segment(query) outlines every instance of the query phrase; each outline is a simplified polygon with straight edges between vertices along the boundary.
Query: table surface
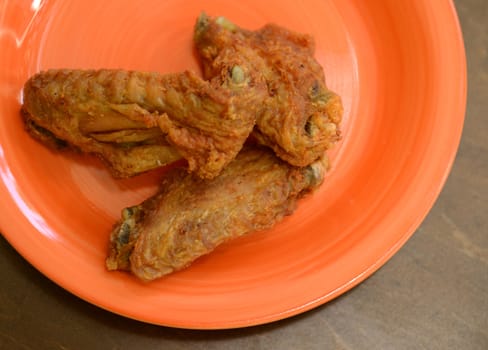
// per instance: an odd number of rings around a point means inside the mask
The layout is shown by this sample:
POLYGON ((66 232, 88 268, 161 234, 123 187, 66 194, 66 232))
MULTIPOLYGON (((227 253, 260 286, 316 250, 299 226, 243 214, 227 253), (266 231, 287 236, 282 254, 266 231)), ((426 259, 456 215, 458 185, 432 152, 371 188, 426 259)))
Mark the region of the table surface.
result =
POLYGON ((376 273, 356 288, 327 304, 295 317, 265 325, 233 330, 213 331, 201 331, 166 328, 142 323, 114 315, 81 300, 62 289, 46 278, 25 261, 1 236, 0 239, 0 349, 189 349, 435 349, 488 349, 488 142, 488 31, 488 0, 459 0, 455 2, 464 35, 467 56, 469 89, 466 117, 462 141, 452 171, 442 192, 432 210, 413 236, 399 252, 376 273))

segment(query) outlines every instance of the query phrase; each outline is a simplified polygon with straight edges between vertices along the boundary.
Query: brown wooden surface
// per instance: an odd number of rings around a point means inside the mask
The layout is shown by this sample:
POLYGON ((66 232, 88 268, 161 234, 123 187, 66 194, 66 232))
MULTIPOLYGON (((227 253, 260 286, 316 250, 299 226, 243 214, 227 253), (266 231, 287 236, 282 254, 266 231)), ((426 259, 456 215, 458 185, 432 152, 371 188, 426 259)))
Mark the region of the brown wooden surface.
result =
POLYGON ((412 238, 384 267, 356 288, 328 304, 296 317, 266 325, 243 329, 222 331, 193 331, 153 326, 117 316, 89 304, 63 290, 35 270, 0 237, 0 349, 245 349, 488 349, 488 0, 456 0, 456 5, 463 30, 467 53, 469 85, 467 113, 463 137, 456 161, 445 187, 431 212, 412 238))

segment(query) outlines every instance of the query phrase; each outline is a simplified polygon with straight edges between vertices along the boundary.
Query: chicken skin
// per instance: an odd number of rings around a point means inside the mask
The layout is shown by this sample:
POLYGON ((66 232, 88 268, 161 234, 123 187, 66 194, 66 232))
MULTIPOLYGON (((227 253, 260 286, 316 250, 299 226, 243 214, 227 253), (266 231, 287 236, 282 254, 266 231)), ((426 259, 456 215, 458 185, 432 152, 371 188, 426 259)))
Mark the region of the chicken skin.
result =
POLYGON ((318 186, 322 182, 327 166, 326 158, 317 161, 306 167, 294 167, 276 157, 270 150, 261 147, 252 148, 246 147, 238 155, 222 172, 219 176, 211 180, 204 180, 177 168, 170 171, 164 178, 158 193, 140 204, 123 210, 121 220, 115 225, 111 235, 110 251, 106 263, 109 270, 129 270, 143 281, 150 281, 186 267, 200 256, 207 254, 223 243, 253 231, 269 228, 294 211, 298 199, 318 186))
POLYGON ((195 73, 164 74, 117 70, 51 70, 34 75, 24 86, 24 100, 22 112, 27 129, 34 137, 49 145, 68 145, 79 149, 83 152, 96 154, 107 164, 115 177, 128 177, 172 162, 183 157, 188 161, 190 171, 194 171, 203 178, 211 178, 217 175, 239 152, 255 125, 255 114, 252 109, 256 98, 260 99, 259 86, 247 72, 245 64, 239 67, 236 63, 222 80, 217 77, 211 83, 203 80, 195 73))
POLYGON ((256 109, 258 113, 253 136, 260 143, 273 149, 278 156, 293 165, 305 166, 317 159, 340 138, 339 125, 342 117, 343 109, 340 97, 327 88, 322 67, 314 58, 314 41, 310 36, 293 32, 273 24, 269 24, 256 31, 250 31, 240 28, 223 17, 212 18, 202 13, 195 26, 194 40, 202 65, 204 78, 209 79, 219 74, 221 52, 231 46, 237 46, 242 49, 238 54, 259 56, 254 66, 266 81, 267 95, 256 109))

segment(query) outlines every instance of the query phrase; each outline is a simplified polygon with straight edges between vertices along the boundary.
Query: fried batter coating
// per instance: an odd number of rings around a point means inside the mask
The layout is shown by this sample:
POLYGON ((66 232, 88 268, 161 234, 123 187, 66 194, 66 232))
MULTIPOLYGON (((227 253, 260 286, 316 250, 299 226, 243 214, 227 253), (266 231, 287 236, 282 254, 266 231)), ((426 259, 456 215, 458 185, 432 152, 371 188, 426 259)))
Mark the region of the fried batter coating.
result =
POLYGON ((202 13, 195 26, 194 39, 202 64, 205 79, 210 79, 219 73, 218 63, 221 51, 233 45, 241 48, 239 54, 260 58, 254 66, 258 74, 262 74, 267 84, 267 95, 258 108, 257 122, 253 135, 260 143, 272 148, 279 157, 296 166, 306 166, 318 158, 340 138, 339 125, 342 117, 343 109, 339 96, 327 88, 322 67, 314 58, 314 39, 307 35, 295 33, 273 24, 269 24, 256 31, 250 31, 240 28, 223 17, 211 18, 202 13))
POLYGON ((110 251, 106 263, 108 270, 129 270, 143 281, 150 281, 186 267, 196 259, 212 251, 220 244, 253 231, 268 228, 294 211, 298 199, 315 188, 322 182, 327 165, 326 159, 322 159, 306 167, 294 167, 276 157, 271 151, 264 148, 250 148, 246 147, 222 172, 219 176, 211 180, 203 180, 181 169, 173 169, 163 179, 160 190, 157 194, 138 205, 124 209, 121 220, 115 225, 111 235, 110 251))
POLYGON ((194 73, 165 74, 118 70, 51 70, 34 75, 24 86, 24 101, 22 112, 27 128, 33 136, 47 144, 66 144, 77 148, 84 152, 96 154, 106 163, 115 177, 128 177, 172 162, 182 157, 188 160, 190 171, 194 171, 203 178, 211 178, 217 175, 226 164, 234 158, 251 132, 255 122, 255 113, 248 107, 255 105, 255 97, 260 95, 247 85, 259 86, 247 72, 245 65, 241 66, 230 66, 231 72, 222 78, 215 78, 212 83, 203 80, 194 73))

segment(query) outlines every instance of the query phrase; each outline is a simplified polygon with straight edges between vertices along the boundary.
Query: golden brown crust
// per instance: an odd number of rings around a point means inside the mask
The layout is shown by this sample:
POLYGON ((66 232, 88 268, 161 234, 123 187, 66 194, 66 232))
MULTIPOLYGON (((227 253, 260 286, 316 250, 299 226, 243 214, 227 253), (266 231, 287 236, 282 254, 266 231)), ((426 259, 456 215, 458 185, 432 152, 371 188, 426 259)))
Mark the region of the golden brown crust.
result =
MULTIPOLYGON (((33 126, 47 130, 53 136, 86 152, 97 154, 110 166, 114 175, 123 177, 166 164, 182 157, 188 160, 190 170, 196 172, 202 177, 210 178, 216 176, 226 164, 234 158, 247 138, 255 123, 255 115, 245 107, 252 102, 252 98, 241 98, 241 90, 247 95, 250 90, 245 86, 240 87, 229 84, 232 88, 215 88, 192 72, 165 75, 153 73, 118 70, 51 70, 34 75, 25 85, 23 112, 26 121, 33 126), (133 167, 139 160, 132 160, 133 153, 145 156, 147 167, 133 167), (152 151, 133 151, 141 146, 152 151)), ((46 142, 47 138, 37 137, 46 142)))
POLYGON ((195 42, 203 67, 204 76, 209 80, 220 71, 214 67, 221 51, 230 46, 237 46, 241 48, 241 54, 248 57, 254 57, 254 70, 263 77, 267 86, 267 93, 260 106, 253 135, 258 142, 272 148, 279 157, 294 165, 306 166, 318 158, 340 138, 339 126, 343 111, 340 97, 326 87, 323 70, 314 57, 314 42, 310 36, 293 32, 270 23, 257 31, 249 31, 238 27, 223 17, 211 18, 202 13, 195 27, 195 42))
POLYGON ((268 228, 294 211, 298 199, 321 183, 326 169, 326 164, 321 160, 308 167, 299 168, 291 166, 277 158, 271 151, 261 148, 245 148, 222 172, 219 176, 211 180, 203 180, 180 169, 171 170, 163 180, 159 193, 139 205, 124 209, 122 218, 114 228, 111 237, 111 243, 107 266, 111 270, 116 269, 129 270, 143 280, 148 281, 184 268, 199 257, 212 251, 221 244, 237 237, 253 231, 268 228))

